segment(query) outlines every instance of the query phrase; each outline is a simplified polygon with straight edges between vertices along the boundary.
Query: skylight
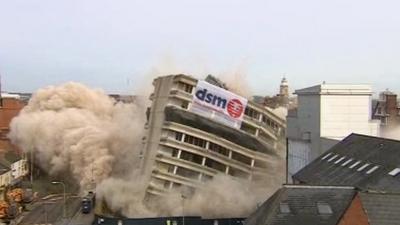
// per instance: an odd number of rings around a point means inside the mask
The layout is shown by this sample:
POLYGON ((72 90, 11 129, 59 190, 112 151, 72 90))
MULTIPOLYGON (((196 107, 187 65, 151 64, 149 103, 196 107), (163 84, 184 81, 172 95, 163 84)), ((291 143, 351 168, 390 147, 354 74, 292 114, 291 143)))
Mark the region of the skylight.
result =
POLYGON ((335 162, 334 164, 337 164, 347 157, 344 156, 342 157, 336 161, 335 162))
POLYGON ((395 176, 399 173, 400 173, 400 168, 396 168, 387 174, 390 174, 388 175, 395 176))
POLYGON ((318 213, 321 214, 332 214, 333 212, 329 204, 321 202, 318 202, 317 205, 318 213))
POLYGON ((371 164, 367 163, 365 164, 359 168, 358 167, 357 171, 361 171, 370 165, 371 164))
POLYGON ((330 156, 331 155, 333 154, 331 153, 326 154, 323 158, 322 156, 321 160, 323 160, 330 156))
POLYGON ((353 161, 353 159, 349 159, 343 163, 342 166, 346 166, 347 165, 352 161, 353 161))
POLYGON ((360 161, 358 161, 356 162, 350 166, 348 167, 351 169, 355 167, 362 162, 360 161))
POLYGON ((290 212, 289 204, 286 202, 281 202, 280 205, 280 212, 283 213, 290 213, 291 211, 290 212))
POLYGON ((379 166, 374 166, 373 168, 369 169, 366 173, 366 174, 370 174, 379 168, 379 166))
POLYGON ((332 161, 333 160, 339 156, 337 153, 336 155, 335 155, 328 160, 328 162, 332 161))

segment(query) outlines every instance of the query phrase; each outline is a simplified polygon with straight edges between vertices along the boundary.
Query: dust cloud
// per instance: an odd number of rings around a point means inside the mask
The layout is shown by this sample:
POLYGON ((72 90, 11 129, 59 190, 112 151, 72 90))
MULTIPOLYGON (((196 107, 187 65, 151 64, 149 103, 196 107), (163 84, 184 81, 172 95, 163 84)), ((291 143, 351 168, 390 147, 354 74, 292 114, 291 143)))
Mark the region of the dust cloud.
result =
POLYGON ((35 163, 53 175, 61 175, 70 172, 84 193, 93 182, 97 184, 96 190, 98 198, 104 200, 108 208, 125 216, 132 217, 172 216, 181 215, 200 215, 204 217, 233 217, 246 216, 255 209, 256 205, 263 201, 282 184, 283 170, 277 165, 283 165, 280 160, 272 159, 267 177, 261 182, 256 183, 223 175, 215 177, 192 193, 186 194, 186 190, 177 189, 163 197, 152 199, 145 199, 147 185, 144 178, 139 175, 142 140, 144 130, 146 102, 139 98, 133 103, 125 103, 117 102, 100 90, 93 90, 81 84, 72 82, 57 86, 52 86, 38 90, 32 97, 27 105, 11 123, 9 136, 13 143, 17 145, 26 152, 33 151, 35 163))
POLYGON ((129 104, 117 103, 100 90, 93 90, 77 83, 69 83, 59 86, 51 86, 37 91, 32 97, 28 104, 11 123, 9 136, 12 142, 27 152, 33 151, 35 163, 53 175, 63 174, 67 171, 71 173, 83 190, 93 182, 97 183, 111 176, 126 173, 126 165, 135 160, 138 150, 137 145, 143 135, 142 130, 145 121, 143 109, 139 104, 129 104))
POLYGON ((400 124, 397 123, 396 125, 393 125, 386 128, 381 131, 381 135, 380 136, 385 138, 397 140, 400 140, 400 124))

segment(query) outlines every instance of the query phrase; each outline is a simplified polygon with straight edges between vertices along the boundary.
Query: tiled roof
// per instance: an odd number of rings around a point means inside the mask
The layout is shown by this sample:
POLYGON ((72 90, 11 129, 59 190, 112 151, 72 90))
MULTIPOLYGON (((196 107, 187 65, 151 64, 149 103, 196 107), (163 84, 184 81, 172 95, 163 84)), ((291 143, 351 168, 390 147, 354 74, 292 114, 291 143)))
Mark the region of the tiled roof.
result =
POLYGON ((400 221, 400 194, 376 193, 360 193, 360 197, 362 202, 363 209, 367 215, 371 225, 398 225, 400 221))
POLYGON ((353 186, 363 190, 372 190, 392 192, 400 192, 400 141, 362 135, 356 134, 351 134, 297 173, 292 177, 297 181, 304 184, 313 185, 336 185, 353 186), (396 168, 399 168, 397 172, 396 168))
POLYGON ((355 194, 355 190, 350 187, 316 186, 287 185, 279 190, 252 214, 245 222, 246 225, 336 225, 349 205, 355 194))

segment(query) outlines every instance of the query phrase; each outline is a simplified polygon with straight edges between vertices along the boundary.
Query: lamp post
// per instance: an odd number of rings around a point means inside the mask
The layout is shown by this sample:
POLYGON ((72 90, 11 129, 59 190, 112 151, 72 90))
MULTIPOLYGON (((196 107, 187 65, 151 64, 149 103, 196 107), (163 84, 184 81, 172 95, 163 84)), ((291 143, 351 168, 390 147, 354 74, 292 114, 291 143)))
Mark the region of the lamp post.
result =
POLYGON ((63 212, 63 217, 66 218, 67 218, 66 211, 66 191, 65 184, 63 182, 59 181, 52 181, 54 182, 50 182, 55 185, 56 184, 61 184, 63 187, 63 199, 64 203, 63 212))
POLYGON ((185 225, 185 214, 184 207, 184 203, 186 196, 182 194, 181 196, 182 198, 182 225, 185 225))

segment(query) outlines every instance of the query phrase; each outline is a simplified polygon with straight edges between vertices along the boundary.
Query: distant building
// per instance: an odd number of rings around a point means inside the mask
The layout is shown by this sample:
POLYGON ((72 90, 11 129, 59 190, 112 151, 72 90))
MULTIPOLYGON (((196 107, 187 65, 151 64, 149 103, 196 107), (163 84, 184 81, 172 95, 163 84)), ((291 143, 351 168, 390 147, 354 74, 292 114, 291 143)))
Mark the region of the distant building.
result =
POLYGON ((19 114, 19 113, 25 105, 25 102, 22 101, 20 95, 16 94, 12 94, 2 93, 0 97, 0 149, 4 149, 9 150, 13 149, 14 151, 16 148, 16 146, 12 146, 9 139, 8 140, 7 135, 9 132, 9 126, 12 119, 19 114))
POLYGON ((0 156, 0 163, 8 169, 9 169, 11 173, 9 186, 10 185, 14 185, 21 181, 25 176, 29 174, 29 171, 28 164, 27 160, 16 153, 17 152, 11 151, 6 151, 2 150, 0 156))
POLYGON ((290 99, 289 92, 289 85, 287 79, 284 77, 283 76, 279 89, 279 94, 276 95, 271 97, 265 97, 264 100, 263 105, 264 105, 271 108, 276 108, 280 107, 289 108, 293 99, 290 99))
MULTIPOLYGON (((210 180, 217 174, 223 174, 244 179, 254 180, 261 179, 268 171, 268 159, 275 158, 278 153, 279 149, 283 150, 283 141, 285 134, 285 121, 268 109, 248 101, 246 108, 240 109, 244 114, 241 124, 227 125, 214 117, 216 112, 205 107, 193 106, 193 101, 196 87, 200 84, 198 80, 186 75, 171 75, 157 78, 153 81, 154 91, 150 97, 152 104, 147 113, 148 121, 146 125, 147 134, 144 140, 144 149, 141 168, 143 172, 149 179, 147 193, 150 197, 156 195, 162 195, 172 190, 184 187, 193 190, 204 182, 210 180), (202 113, 209 113, 211 117, 206 117, 202 113)), ((201 83, 211 89, 217 88, 218 80, 214 79, 213 84, 201 83)), ((239 106, 234 104, 231 109, 235 113, 239 106)), ((219 99, 221 105, 223 100, 219 99)))
POLYGON ((288 155, 288 176, 289 178, 302 168, 318 157, 326 151, 332 146, 353 132, 363 134, 375 136, 379 136, 379 121, 371 120, 371 99, 372 91, 370 85, 348 85, 326 84, 319 85, 294 91, 298 98, 298 107, 288 112, 287 121, 288 155))
POLYGON ((396 94, 390 91, 386 90, 386 91, 380 93, 379 99, 373 100, 372 109, 372 119, 376 119, 381 121, 381 132, 382 136, 386 136, 386 134, 390 134, 390 131, 395 127, 400 126, 400 106, 396 94))

